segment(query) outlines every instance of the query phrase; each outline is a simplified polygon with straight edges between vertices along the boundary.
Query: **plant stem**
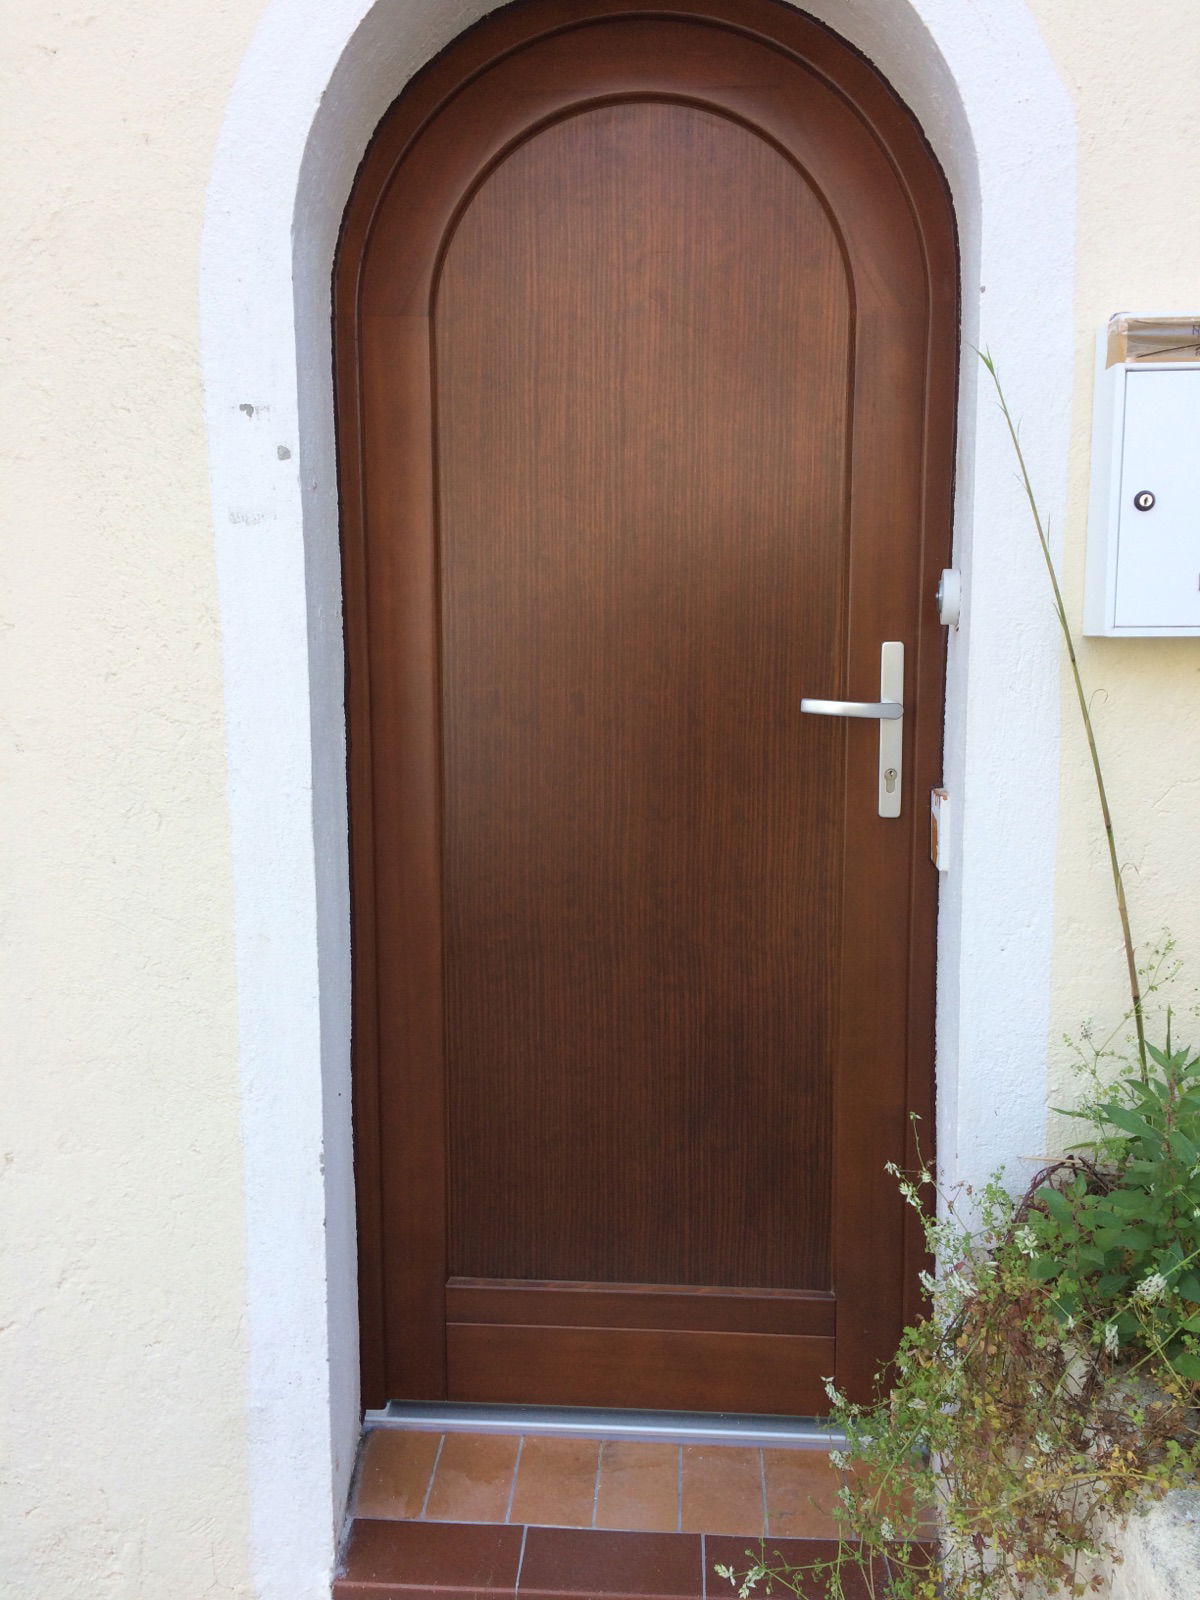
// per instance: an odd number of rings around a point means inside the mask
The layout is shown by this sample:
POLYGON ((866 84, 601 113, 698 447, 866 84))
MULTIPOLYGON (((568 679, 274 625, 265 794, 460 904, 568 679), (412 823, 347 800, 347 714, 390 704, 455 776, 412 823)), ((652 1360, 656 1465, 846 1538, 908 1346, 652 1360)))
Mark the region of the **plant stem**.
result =
POLYGON ((995 385, 1000 409, 1008 429, 1017 459, 1021 478, 1052 587, 1055 610, 1063 637, 1088 746, 1100 805, 1125 952, 1142 1082, 1147 1081, 1148 1071, 1142 996, 1130 923, 1123 874, 1118 855, 1112 818, 1089 706, 1083 685, 1074 643, 1048 539, 1027 468, 1017 429, 1012 419, 994 363, 989 354, 978 352, 995 385))

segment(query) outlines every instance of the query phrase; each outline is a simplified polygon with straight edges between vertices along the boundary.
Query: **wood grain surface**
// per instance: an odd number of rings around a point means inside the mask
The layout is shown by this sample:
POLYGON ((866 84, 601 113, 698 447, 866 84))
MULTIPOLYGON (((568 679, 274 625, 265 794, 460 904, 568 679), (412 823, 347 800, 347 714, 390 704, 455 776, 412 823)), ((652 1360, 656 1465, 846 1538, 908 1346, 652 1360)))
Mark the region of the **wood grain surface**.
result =
POLYGON ((452 45, 399 99, 368 151, 346 219, 336 278, 339 445, 343 497, 355 950, 355 1102, 366 1396, 510 1399, 820 1412, 826 1371, 860 1395, 894 1345, 919 1257, 884 1162, 906 1158, 909 1112, 930 1110, 936 877, 925 852, 926 792, 939 773, 943 641, 931 600, 949 545, 957 294, 953 220, 939 172, 905 110, 869 66, 818 25, 767 0, 654 8, 539 0, 500 12, 452 45), (875 815, 876 726, 800 716, 801 695, 876 698, 881 640, 907 644, 904 816, 875 815))

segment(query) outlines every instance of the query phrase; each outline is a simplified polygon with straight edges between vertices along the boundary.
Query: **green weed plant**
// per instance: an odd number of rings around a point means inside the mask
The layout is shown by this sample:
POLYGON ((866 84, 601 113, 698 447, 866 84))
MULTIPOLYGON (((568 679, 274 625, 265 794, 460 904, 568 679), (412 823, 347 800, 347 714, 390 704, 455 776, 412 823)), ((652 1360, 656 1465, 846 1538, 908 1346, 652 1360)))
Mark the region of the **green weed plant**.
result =
POLYGON ((1071 1154, 1043 1170, 1018 1201, 996 1180, 979 1192, 941 1198, 929 1171, 897 1176, 905 1199, 917 1209, 940 1272, 924 1278, 929 1313, 905 1332, 882 1399, 870 1406, 850 1404, 829 1385, 833 1424, 846 1432, 846 1448, 833 1456, 845 1479, 836 1510, 842 1535, 831 1558, 789 1567, 764 1542, 741 1569, 719 1568, 741 1596, 782 1591, 837 1600, 1022 1600, 1041 1595, 1081 1596, 1103 1588, 1105 1568, 1118 1554, 1113 1533, 1133 1511, 1196 1477, 1200 1454, 1200 1055, 1149 1046, 1147 1078, 1138 1063, 1098 1098, 1069 1114, 1087 1123, 1091 1136, 1071 1154))

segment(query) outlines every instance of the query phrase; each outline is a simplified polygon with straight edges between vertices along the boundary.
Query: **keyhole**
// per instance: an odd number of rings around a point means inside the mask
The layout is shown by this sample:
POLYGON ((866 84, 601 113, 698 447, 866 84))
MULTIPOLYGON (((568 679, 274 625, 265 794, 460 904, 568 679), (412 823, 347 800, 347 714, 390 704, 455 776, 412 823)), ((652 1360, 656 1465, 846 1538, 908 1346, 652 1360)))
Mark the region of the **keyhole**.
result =
POLYGON ((885 790, 889 795, 894 792, 898 775, 897 769, 889 767, 885 771, 883 775, 885 790))

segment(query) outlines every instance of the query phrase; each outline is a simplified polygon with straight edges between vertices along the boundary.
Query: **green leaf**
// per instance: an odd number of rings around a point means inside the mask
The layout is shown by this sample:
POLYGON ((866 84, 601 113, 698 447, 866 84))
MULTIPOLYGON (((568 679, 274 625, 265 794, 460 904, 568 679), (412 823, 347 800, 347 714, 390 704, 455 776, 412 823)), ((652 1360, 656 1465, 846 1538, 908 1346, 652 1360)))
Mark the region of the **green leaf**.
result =
POLYGON ((1073 1226, 1075 1219, 1071 1205, 1062 1194, 1051 1186, 1040 1187, 1036 1195, 1045 1205, 1050 1214, 1058 1221, 1068 1227, 1073 1226))
POLYGON ((1155 1140, 1157 1136, 1151 1126, 1147 1121, 1130 1110, 1114 1103, 1109 1103, 1099 1108, 1109 1122, 1123 1131, 1137 1137, 1143 1137, 1155 1140))
POLYGON ((1046 1282, 1058 1275, 1063 1264, 1055 1257, 1048 1255, 1039 1255, 1031 1261, 1029 1269, 1030 1276, 1037 1282, 1046 1282))
POLYGON ((1174 1369, 1183 1377, 1193 1382, 1200 1381, 1200 1355, 1189 1352, 1181 1352, 1174 1355, 1171 1359, 1174 1369))
POLYGON ((1188 1137, 1177 1128, 1169 1131, 1168 1138, 1172 1151, 1182 1160, 1194 1167, 1200 1161, 1200 1152, 1188 1137))
POLYGON ((1106 1250, 1113 1249, 1135 1251, 1147 1250, 1151 1244, 1151 1236, 1142 1230, 1126 1226, 1117 1228, 1097 1229, 1095 1235, 1096 1243, 1106 1250))
POLYGON ((1178 1278, 1173 1280, 1172 1286, 1188 1301, 1200 1304, 1200 1274, 1194 1271, 1185 1271, 1178 1278))
POLYGON ((1117 1211, 1124 1213, 1142 1213, 1147 1207, 1148 1198, 1145 1190, 1116 1189, 1108 1197, 1109 1204, 1117 1211))
POLYGON ((1101 1277, 1096 1286, 1097 1292, 1101 1297, 1108 1298, 1119 1292, 1129 1284, 1129 1274, 1121 1273, 1114 1273, 1101 1277))

